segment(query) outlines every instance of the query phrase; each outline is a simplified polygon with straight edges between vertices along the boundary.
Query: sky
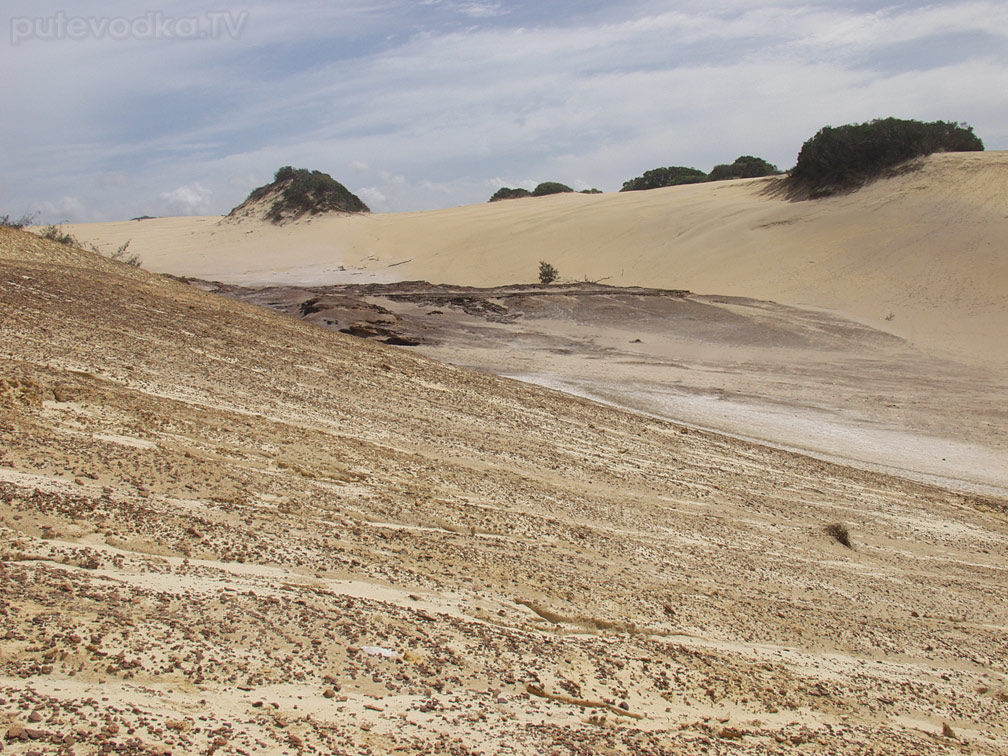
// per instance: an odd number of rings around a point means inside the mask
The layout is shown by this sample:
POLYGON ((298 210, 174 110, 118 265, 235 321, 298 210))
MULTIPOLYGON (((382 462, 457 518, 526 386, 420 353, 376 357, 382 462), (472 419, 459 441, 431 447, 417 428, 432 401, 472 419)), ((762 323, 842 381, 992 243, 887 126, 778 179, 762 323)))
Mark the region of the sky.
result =
POLYGON ((1008 149, 1008 3, 998 0, 881 3, 858 0, 683 0, 417 0, 246 2, 64 2, 5 0, 0 11, 0 145, 0 214, 38 213, 39 222, 85 222, 151 216, 225 214, 284 165, 327 172, 357 194, 376 212, 414 211, 485 202, 499 186, 531 187, 550 179, 575 187, 617 191, 625 181, 657 166, 684 165, 706 170, 744 154, 760 156, 785 169, 793 166, 802 144, 821 127, 891 117, 969 122, 989 149, 1008 149))

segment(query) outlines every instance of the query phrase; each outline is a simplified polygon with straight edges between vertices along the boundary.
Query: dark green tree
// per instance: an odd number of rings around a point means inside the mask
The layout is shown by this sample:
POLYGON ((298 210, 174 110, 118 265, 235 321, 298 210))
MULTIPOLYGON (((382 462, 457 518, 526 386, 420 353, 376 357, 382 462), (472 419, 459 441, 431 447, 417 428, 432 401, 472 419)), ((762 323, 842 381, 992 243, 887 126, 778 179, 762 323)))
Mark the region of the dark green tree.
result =
POLYGON ((803 189, 812 197, 822 196, 859 186, 884 174, 887 170, 912 159, 943 151, 979 151, 984 149, 983 143, 969 125, 942 121, 928 122, 887 118, 859 124, 850 124, 838 127, 825 127, 803 144, 795 168, 790 172, 789 181, 792 189, 803 189))
POLYGON ((532 196, 531 192, 523 188, 512 188, 502 187, 490 198, 489 202, 494 202, 503 200, 520 198, 532 196))
POLYGON ((533 190, 533 196, 542 196, 563 193, 573 192, 574 190, 570 187, 558 182, 549 181, 541 183, 533 190))
POLYGON ((624 183, 621 191, 640 191, 679 185, 697 183, 705 181, 707 177, 705 173, 695 168, 680 166, 671 166, 658 168, 647 171, 642 175, 624 183))
POLYGON ((730 165, 718 165, 713 168, 708 176, 708 181, 716 181, 733 179, 761 177, 780 174, 777 167, 758 157, 745 155, 739 157, 730 165))

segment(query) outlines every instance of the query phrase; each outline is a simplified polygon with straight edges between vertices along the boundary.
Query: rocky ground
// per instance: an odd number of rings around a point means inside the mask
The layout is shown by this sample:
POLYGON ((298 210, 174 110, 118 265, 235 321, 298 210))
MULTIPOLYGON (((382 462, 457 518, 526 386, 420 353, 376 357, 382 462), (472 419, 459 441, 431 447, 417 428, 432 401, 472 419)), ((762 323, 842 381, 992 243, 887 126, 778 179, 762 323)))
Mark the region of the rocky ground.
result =
POLYGON ((0 608, 0 728, 4 753, 753 754, 1004 753, 1008 746, 1008 507, 1003 499, 959 493, 827 462, 633 414, 537 387, 438 363, 413 352, 358 339, 7 229, 0 229, 0 608))

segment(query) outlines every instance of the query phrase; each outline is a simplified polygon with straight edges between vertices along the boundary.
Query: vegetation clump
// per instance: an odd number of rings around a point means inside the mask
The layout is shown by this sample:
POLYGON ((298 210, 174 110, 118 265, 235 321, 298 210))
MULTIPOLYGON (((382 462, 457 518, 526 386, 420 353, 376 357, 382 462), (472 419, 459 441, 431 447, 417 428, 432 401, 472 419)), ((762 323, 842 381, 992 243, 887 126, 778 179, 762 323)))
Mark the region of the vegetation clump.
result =
POLYGON ((739 156, 731 165, 723 164, 715 166, 708 176, 707 180, 712 181, 762 177, 774 175, 778 175, 782 172, 774 165, 761 158, 747 155, 739 156))
MULTIPOLYGON (((490 202, 534 196, 536 197, 562 193, 570 193, 576 191, 563 183, 550 181, 540 183, 532 192, 523 188, 514 188, 502 187, 490 198, 490 202)), ((581 193, 588 194, 594 194, 601 193, 599 189, 593 188, 586 190, 582 190, 581 193)))
POLYGON ((230 216, 236 216, 239 210, 250 204, 276 196, 264 218, 276 224, 289 220, 295 220, 305 215, 313 215, 325 212, 342 212, 353 213, 370 212, 369 208, 355 195, 329 175, 319 171, 311 171, 285 166, 276 171, 273 182, 253 190, 246 201, 231 211, 230 216))
POLYGON ((493 194, 489 201, 493 202, 510 199, 515 199, 533 196, 531 192, 523 188, 515 188, 501 187, 498 191, 493 194))
POLYGON ((889 170, 910 160, 937 152, 954 151, 981 151, 985 147, 969 125, 943 121, 925 122, 892 118, 886 118, 836 127, 826 126, 802 145, 797 162, 788 179, 789 189, 807 192, 810 198, 826 196, 849 189, 854 189, 882 176, 889 170))
POLYGON ((540 261, 539 266, 539 279, 541 284, 547 285, 557 280, 559 276, 557 269, 551 264, 545 261, 540 261))
POLYGON ((647 190, 672 186, 687 184, 699 183, 707 180, 707 174, 695 168, 682 166, 669 166, 646 171, 643 175, 630 180, 624 183, 621 192, 647 190))
MULTIPOLYGON (((41 229, 38 233, 41 237, 72 248, 93 252, 97 254, 102 253, 93 243, 86 246, 70 233, 66 231, 59 225, 51 224, 41 229)), ((142 267, 142 261, 137 254, 127 255, 126 252, 131 242, 128 240, 109 255, 109 259, 123 263, 132 267, 142 267)))
POLYGON ((25 213, 21 217, 16 219, 6 214, 0 217, 0 227, 5 227, 20 230, 28 226, 34 225, 36 214, 25 213))
POLYGON ((80 249, 84 249, 83 245, 71 234, 63 230, 61 226, 52 224, 45 227, 41 230, 39 235, 43 238, 68 246, 80 249))
POLYGON ((839 543, 849 549, 854 549, 850 537, 849 531, 846 525, 842 523, 833 523, 823 528, 827 534, 839 543))
POLYGON ((537 197, 562 193, 572 193, 574 190, 570 187, 558 182, 548 181, 540 183, 533 191, 532 195, 537 197))

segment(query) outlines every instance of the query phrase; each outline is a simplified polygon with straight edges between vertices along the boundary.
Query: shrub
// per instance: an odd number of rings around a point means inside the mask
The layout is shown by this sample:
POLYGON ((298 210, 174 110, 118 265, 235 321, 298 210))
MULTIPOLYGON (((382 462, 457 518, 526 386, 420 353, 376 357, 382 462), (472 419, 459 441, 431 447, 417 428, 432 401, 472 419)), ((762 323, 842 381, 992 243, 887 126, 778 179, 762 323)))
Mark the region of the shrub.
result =
POLYGON ((551 264, 545 261, 540 261, 539 266, 539 279, 541 284, 547 285, 557 280, 559 276, 557 269, 551 264))
MULTIPOLYGON (((284 166, 277 170, 272 183, 253 189, 245 203, 264 199, 273 195, 278 195, 266 214, 265 218, 276 224, 288 219, 295 219, 307 214, 316 214, 328 211, 349 212, 370 212, 369 208, 356 196, 329 175, 319 171, 311 171, 284 166)), ((231 211, 232 215, 246 203, 231 211)))
POLYGON ((126 252, 130 244, 130 240, 128 240, 123 244, 114 252, 110 255, 110 259, 122 262, 133 267, 140 267, 141 261, 139 257, 134 254, 127 257, 126 252))
POLYGON ((643 175, 630 180, 624 183, 621 191, 636 191, 653 189, 686 184, 698 183, 707 180, 707 175, 698 169, 681 166, 669 166, 646 171, 643 175))
POLYGON ((490 198, 490 202, 528 197, 532 196, 531 192, 523 188, 512 188, 502 187, 490 198))
POLYGON ((83 249, 83 247, 77 239, 68 232, 64 232, 61 226, 52 224, 43 228, 39 235, 44 238, 65 245, 83 249))
POLYGON ((592 188, 590 189, 581 190, 581 192, 579 193, 586 194, 598 194, 602 193, 602 191, 596 188, 592 188))
POLYGON ((369 212, 369 208, 355 195, 327 174, 318 171, 296 170, 286 167, 279 169, 274 183, 283 185, 281 197, 276 200, 266 216, 272 222, 278 222, 289 216, 299 217, 305 214, 316 214, 327 211, 356 212, 369 212))
MULTIPOLYGON (((64 232, 60 226, 54 224, 44 227, 39 233, 40 237, 77 249, 90 251, 101 255, 100 251, 95 245, 90 244, 86 247, 69 232, 64 232)), ((131 242, 127 241, 108 257, 112 259, 137 268, 142 265, 142 260, 136 255, 126 256, 126 252, 131 242)))
POLYGON ((928 122, 888 118, 857 124, 822 128, 817 134, 803 144, 797 162, 788 179, 791 189, 804 189, 812 197, 825 196, 842 190, 856 188, 884 174, 888 169, 915 158, 943 151, 979 151, 984 149, 982 142, 968 125, 944 121, 928 122))
POLYGON ((0 226, 21 230, 27 226, 34 225, 37 215, 32 213, 26 213, 17 219, 13 219, 8 215, 0 216, 0 226))
POLYGON ((847 548, 853 549, 852 543, 850 539, 850 535, 847 526, 842 523, 834 523, 825 527, 825 532, 836 541, 847 548))
POLYGON ((561 193, 570 193, 574 191, 572 188, 561 183, 549 181, 541 183, 532 192, 533 196, 543 196, 561 193))
POLYGON ((758 157, 745 155, 739 157, 730 165, 718 165, 713 168, 708 176, 708 181, 716 181, 733 179, 761 177, 780 174, 781 172, 777 167, 758 157))

